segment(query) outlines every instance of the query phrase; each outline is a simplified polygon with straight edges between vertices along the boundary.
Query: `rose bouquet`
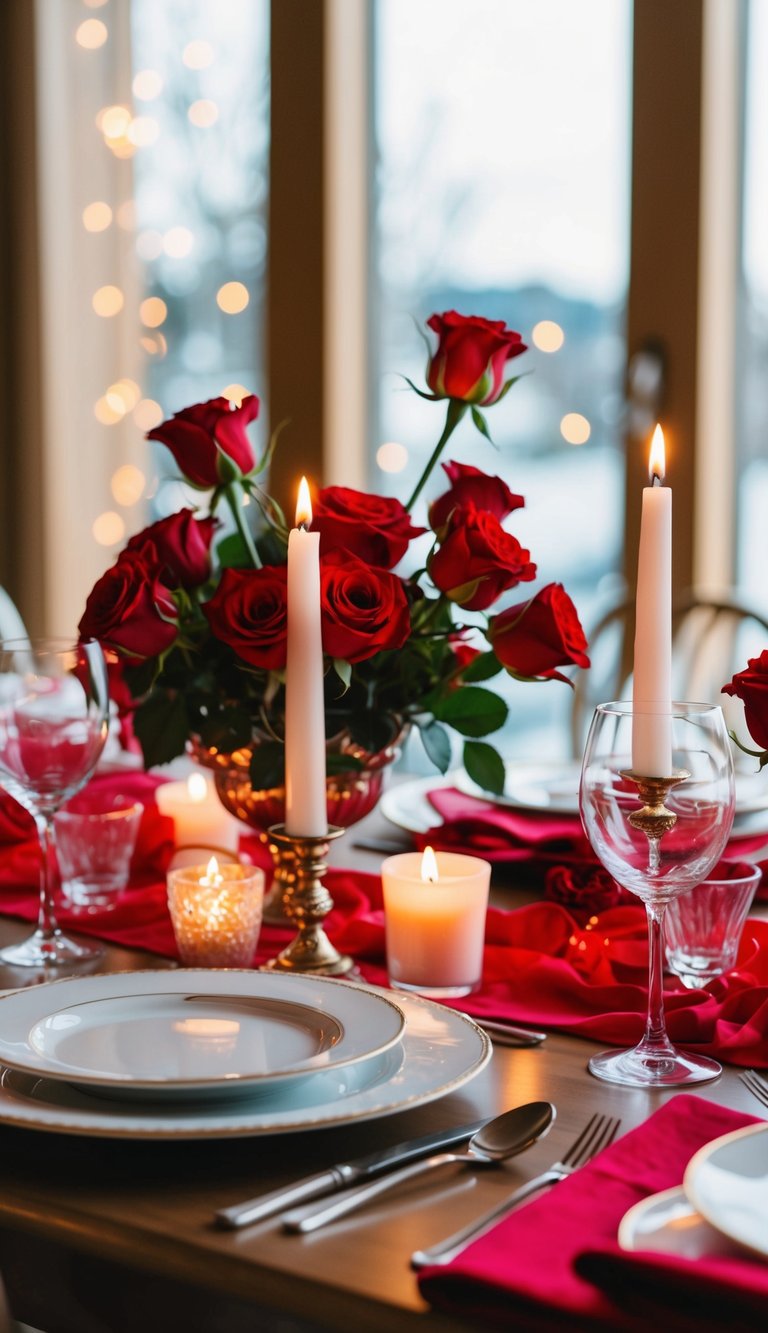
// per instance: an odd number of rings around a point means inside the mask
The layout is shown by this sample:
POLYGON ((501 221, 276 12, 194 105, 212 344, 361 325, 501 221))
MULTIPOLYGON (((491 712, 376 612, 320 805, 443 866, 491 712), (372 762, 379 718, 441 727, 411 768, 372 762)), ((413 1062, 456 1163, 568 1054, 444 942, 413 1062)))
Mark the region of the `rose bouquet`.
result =
MULTIPOLYGON (((438 342, 428 361, 424 399, 448 402, 444 431, 408 503, 331 485, 314 496, 312 527, 320 533, 322 620, 329 771, 353 769, 394 742, 405 727, 416 727, 428 756, 441 772, 452 762, 451 731, 463 738, 463 761, 468 774, 487 790, 502 792, 505 768, 496 749, 485 738, 504 725, 508 706, 486 683, 503 670, 520 679, 567 680, 560 666, 589 666, 585 638, 571 600, 560 584, 551 584, 493 614, 498 597, 534 580, 537 566, 503 523, 525 502, 500 478, 453 460, 444 464, 448 487, 428 506, 428 528, 415 526, 410 512, 456 426, 468 412, 476 428, 490 439, 483 409, 499 401, 515 381, 504 377, 508 361, 526 350, 518 334, 499 323, 449 312, 427 321, 438 342)), ((251 394, 237 407, 220 398, 185 409, 148 434, 168 447, 185 482, 207 494, 204 511, 186 509, 153 523, 132 539, 91 591, 79 626, 81 634, 102 641, 111 663, 113 687, 127 733, 132 729, 148 766, 169 761, 194 742, 226 754, 249 747, 251 786, 260 789, 282 785, 288 523, 264 485, 274 442, 257 459, 245 429, 258 413, 258 399, 251 394), (226 533, 219 517, 224 505, 232 512, 233 530, 226 533), (259 514, 258 531, 247 524, 247 513, 259 514)))

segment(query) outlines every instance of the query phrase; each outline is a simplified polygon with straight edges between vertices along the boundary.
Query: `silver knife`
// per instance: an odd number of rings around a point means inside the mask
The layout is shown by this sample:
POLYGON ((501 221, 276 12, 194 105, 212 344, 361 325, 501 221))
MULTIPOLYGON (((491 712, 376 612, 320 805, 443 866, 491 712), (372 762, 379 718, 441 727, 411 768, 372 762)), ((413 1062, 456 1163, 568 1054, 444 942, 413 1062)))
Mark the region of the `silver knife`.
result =
POLYGON ((296 1204, 334 1193, 360 1181, 380 1175, 389 1169, 429 1155, 437 1150, 469 1139, 487 1120, 479 1120, 473 1123, 432 1133, 350 1161, 340 1163, 288 1186, 239 1204, 218 1210, 214 1215, 217 1226, 227 1229, 237 1229, 267 1218, 296 1204))

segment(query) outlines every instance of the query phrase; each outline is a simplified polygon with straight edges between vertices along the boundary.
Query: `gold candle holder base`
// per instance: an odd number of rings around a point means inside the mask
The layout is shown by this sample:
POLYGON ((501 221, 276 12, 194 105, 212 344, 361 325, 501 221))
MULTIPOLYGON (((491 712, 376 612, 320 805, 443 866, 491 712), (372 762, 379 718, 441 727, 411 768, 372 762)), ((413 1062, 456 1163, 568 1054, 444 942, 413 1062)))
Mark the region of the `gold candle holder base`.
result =
POLYGON ((643 803, 642 808, 628 816, 629 823, 635 828, 645 833, 651 842, 658 842, 664 834, 670 831, 677 821, 677 815, 666 807, 665 803, 672 788, 686 781, 691 775, 687 770, 679 769, 670 777, 651 777, 639 774, 631 770, 621 771, 620 776, 636 785, 640 799, 643 803))
POLYGON ((329 843, 344 833, 344 828, 330 826, 327 834, 319 836, 304 836, 288 834, 284 825, 273 825, 268 830, 269 841, 278 849, 281 879, 284 884, 283 907, 286 917, 297 926, 297 936, 278 956, 265 965, 268 969, 343 977, 355 967, 353 958, 339 953, 327 938, 322 923, 333 907, 333 900, 322 882, 327 866, 326 857, 329 843))

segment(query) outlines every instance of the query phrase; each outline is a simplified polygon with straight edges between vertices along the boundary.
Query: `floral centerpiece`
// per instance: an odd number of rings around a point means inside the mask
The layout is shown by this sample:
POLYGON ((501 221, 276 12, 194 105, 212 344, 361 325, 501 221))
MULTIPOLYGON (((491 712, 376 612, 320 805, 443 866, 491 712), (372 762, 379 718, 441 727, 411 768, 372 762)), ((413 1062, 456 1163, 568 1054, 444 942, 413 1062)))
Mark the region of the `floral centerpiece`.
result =
MULTIPOLYGON (((504 725, 508 706, 487 683, 501 671, 523 680, 566 680, 559 667, 589 665, 585 638, 572 602, 561 585, 552 583, 498 611, 498 598, 535 580, 537 565, 504 523, 525 503, 502 479, 455 460, 443 464, 448 486, 428 507, 428 529, 414 524, 411 511, 456 426, 467 413, 478 431, 491 438, 483 411, 502 399, 516 380, 505 378, 506 364, 526 350, 519 335, 501 323, 449 312, 427 321, 438 342, 430 352, 422 397, 448 405, 441 437, 407 504, 340 486, 326 486, 314 496, 313 529, 320 531, 322 616, 329 771, 352 769, 389 745, 409 726, 417 730, 429 758, 444 773, 452 761, 451 731, 462 738, 464 768, 483 788, 501 793, 505 770, 497 749, 485 739, 504 725), (414 544, 429 531, 429 548, 419 561, 414 544)), ((286 639, 286 555, 289 524, 265 485, 274 441, 257 458, 245 429, 258 415, 259 401, 251 394, 237 407, 221 398, 186 408, 148 433, 169 448, 185 482, 207 494, 203 510, 181 509, 135 535, 90 593, 79 627, 82 635, 102 641, 112 665, 114 692, 127 728, 132 727, 148 766, 170 761, 195 740, 224 754, 250 747, 250 784, 258 790, 283 783, 283 718, 286 639), (225 532, 219 516, 224 505, 232 512, 234 531, 225 532), (256 532, 245 521, 254 511, 261 517, 256 532)))
POLYGON ((760 771, 768 764, 768 650, 764 650, 757 658, 749 659, 745 669, 735 674, 730 682, 722 687, 722 692, 740 699, 743 704, 746 725, 752 739, 759 748, 753 749, 746 746, 732 730, 730 734, 733 740, 744 753, 757 758, 760 771))

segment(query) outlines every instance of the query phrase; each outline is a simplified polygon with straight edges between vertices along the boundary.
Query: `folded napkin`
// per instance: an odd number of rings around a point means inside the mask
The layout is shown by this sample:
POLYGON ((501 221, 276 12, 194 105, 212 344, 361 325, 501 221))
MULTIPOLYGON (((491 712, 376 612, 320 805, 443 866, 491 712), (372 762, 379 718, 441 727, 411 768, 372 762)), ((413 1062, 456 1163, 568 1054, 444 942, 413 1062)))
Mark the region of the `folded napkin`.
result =
POLYGON ((415 838, 420 847, 429 844, 442 850, 470 850, 492 862, 509 862, 535 858, 550 862, 568 860, 582 861, 595 859, 577 816, 523 811, 500 805, 492 801, 470 796, 455 788, 439 788, 427 794, 429 801, 443 822, 415 838))
MULTIPOLYGON (((543 878, 552 866, 561 866, 578 872, 599 864, 584 833, 579 816, 518 809, 500 805, 492 800, 471 796, 455 788, 438 788, 428 794, 429 802, 443 821, 426 832, 415 835, 415 843, 420 849, 429 844, 439 850, 474 853, 495 864, 524 864, 528 870, 540 870, 543 878)), ((752 859, 768 849, 768 831, 753 832, 733 833, 724 856, 731 859, 752 859)), ((768 875, 764 875, 756 894, 756 900, 768 901, 768 875)))
POLYGON ((658 1191, 680 1185, 688 1161, 701 1146, 727 1132, 756 1122, 755 1118, 735 1112, 689 1094, 678 1094, 646 1121, 569 1178, 509 1216, 446 1267, 424 1269, 418 1281, 423 1295, 436 1307, 474 1320, 535 1329, 578 1328, 647 1329, 649 1314, 655 1315, 663 1328, 754 1330, 756 1317, 768 1310, 768 1265, 748 1257, 716 1256, 692 1260, 648 1253, 623 1255, 615 1243, 619 1222, 630 1206, 658 1191))

